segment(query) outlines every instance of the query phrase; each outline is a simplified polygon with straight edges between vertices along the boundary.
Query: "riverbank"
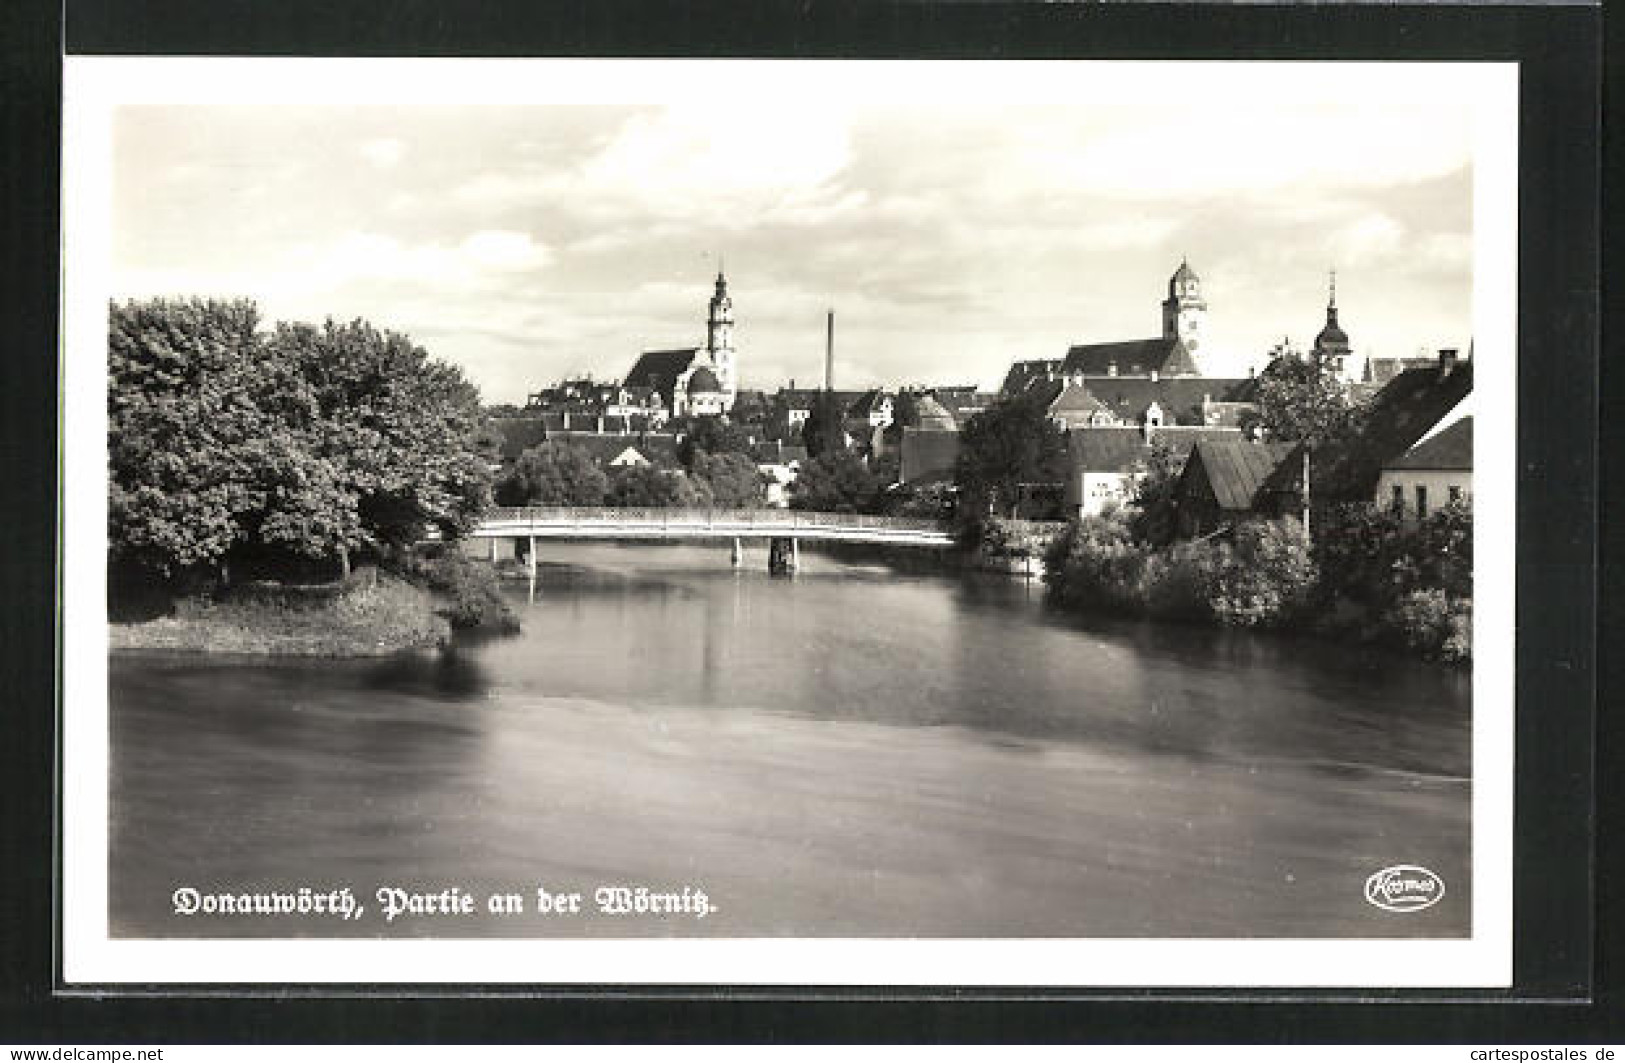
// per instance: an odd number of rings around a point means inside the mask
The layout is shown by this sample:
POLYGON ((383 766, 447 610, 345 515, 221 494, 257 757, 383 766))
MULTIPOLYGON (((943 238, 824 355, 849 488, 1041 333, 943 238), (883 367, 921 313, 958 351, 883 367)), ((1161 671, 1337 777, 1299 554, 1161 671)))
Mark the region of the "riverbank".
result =
POLYGON ((161 650, 277 656, 337 657, 385 656, 406 649, 439 644, 449 639, 452 627, 434 593, 398 577, 383 574, 326 592, 301 595, 286 587, 275 593, 249 594, 228 599, 188 598, 176 601, 173 614, 135 622, 109 623, 109 645, 115 650, 161 650))

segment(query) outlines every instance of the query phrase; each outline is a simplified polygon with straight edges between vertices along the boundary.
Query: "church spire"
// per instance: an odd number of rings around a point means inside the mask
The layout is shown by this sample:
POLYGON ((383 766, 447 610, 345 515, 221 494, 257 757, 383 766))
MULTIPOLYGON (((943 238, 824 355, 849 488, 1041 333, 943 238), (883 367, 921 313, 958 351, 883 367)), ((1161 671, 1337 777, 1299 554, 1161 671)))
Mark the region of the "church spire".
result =
POLYGON ((1334 267, 1330 271, 1328 311, 1335 313, 1336 307, 1336 272, 1334 267))

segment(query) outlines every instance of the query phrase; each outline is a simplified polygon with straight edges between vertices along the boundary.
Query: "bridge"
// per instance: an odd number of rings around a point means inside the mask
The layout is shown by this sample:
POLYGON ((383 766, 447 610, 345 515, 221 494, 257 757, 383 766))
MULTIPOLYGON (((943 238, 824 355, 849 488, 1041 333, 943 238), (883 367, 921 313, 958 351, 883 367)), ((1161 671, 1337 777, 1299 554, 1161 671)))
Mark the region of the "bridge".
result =
POLYGON ((936 521, 857 514, 842 514, 780 509, 725 510, 669 508, 524 507, 491 509, 470 536, 491 541, 491 558, 495 559, 498 539, 527 540, 529 560, 534 568, 537 540, 733 540, 733 563, 740 564, 744 539, 766 539, 770 541, 769 562, 772 571, 794 570, 799 561, 799 544, 804 541, 852 542, 938 548, 953 546, 953 535, 936 521))

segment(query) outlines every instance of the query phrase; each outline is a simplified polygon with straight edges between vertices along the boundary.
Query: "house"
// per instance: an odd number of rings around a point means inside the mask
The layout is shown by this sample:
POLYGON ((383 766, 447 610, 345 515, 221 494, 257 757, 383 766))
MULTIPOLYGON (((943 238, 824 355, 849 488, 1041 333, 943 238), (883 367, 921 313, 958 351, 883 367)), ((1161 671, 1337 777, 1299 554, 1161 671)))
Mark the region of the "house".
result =
POLYGON ((1068 516, 1094 516, 1132 501, 1140 480, 1148 473, 1161 450, 1176 467, 1182 466, 1195 444, 1205 440, 1239 441, 1242 437, 1238 428, 1143 425, 1077 428, 1067 434, 1067 471, 1062 503, 1068 516))
POLYGON ((806 447, 770 441, 756 444, 751 447, 750 456, 765 479, 765 502, 769 507, 788 508, 791 488, 798 476, 801 468, 808 460, 806 447))
POLYGON ((1296 512, 1302 503, 1301 485, 1304 450, 1301 443, 1268 443, 1236 439, 1198 441, 1194 446, 1173 491, 1178 535, 1193 538, 1250 517, 1273 518, 1296 512))
POLYGON ((1374 498, 1382 469, 1441 428, 1466 416, 1472 394, 1473 363, 1458 358, 1455 349, 1445 349, 1428 365, 1408 368, 1388 382, 1370 401, 1360 435, 1349 441, 1320 448, 1312 454, 1312 487, 1319 498, 1364 503, 1374 498))
POLYGON ((1425 439, 1382 467, 1375 492, 1376 503, 1389 509, 1408 522, 1420 521, 1445 505, 1470 503, 1472 491, 1473 445, 1473 418, 1467 415, 1425 439))
POLYGON ((846 410, 846 421, 851 425, 878 428, 889 427, 894 421, 894 399, 882 390, 874 389, 863 393, 846 410))

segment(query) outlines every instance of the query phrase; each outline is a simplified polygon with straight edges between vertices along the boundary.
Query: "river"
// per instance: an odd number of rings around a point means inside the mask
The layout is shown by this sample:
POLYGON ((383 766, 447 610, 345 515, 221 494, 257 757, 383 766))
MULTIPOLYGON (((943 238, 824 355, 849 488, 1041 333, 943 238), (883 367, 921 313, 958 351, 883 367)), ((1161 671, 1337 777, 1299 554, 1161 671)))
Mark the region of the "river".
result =
POLYGON ((1461 936, 1470 932, 1470 700, 1467 674, 1374 651, 1242 632, 1055 616, 1021 580, 985 575, 911 575, 807 552, 794 579, 769 577, 763 547, 731 571, 725 546, 547 545, 533 602, 523 582, 511 586, 524 634, 380 661, 267 660, 120 652, 111 662, 109 929, 116 936, 642 936, 1312 937, 1461 936), (304 886, 351 889, 365 908, 357 920, 174 914, 176 889, 231 895, 304 886), (1363 883, 1380 867, 1425 866, 1447 885, 1443 900, 1427 909, 1393 914, 1366 902, 1363 883), (597 909, 594 891, 607 884, 690 892, 684 911, 620 914, 597 909), (404 914, 386 923, 377 889, 442 894, 453 887, 480 901, 473 914, 404 914), (536 889, 582 896, 580 913, 536 913, 536 889), (525 914, 482 911, 490 893, 519 893, 525 914))

